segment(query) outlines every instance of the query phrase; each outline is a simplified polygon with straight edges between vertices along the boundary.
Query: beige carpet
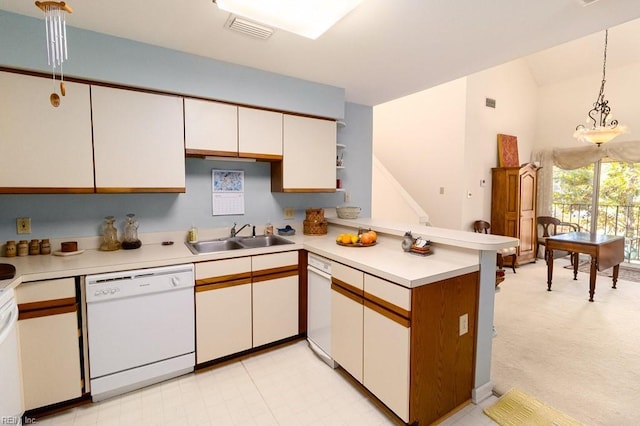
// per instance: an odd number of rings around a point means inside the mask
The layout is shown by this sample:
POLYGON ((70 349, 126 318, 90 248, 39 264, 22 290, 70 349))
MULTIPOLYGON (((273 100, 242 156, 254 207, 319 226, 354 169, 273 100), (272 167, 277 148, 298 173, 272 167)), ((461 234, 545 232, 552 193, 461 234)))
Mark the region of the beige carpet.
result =
POLYGON ((566 260, 558 259, 554 270, 553 291, 546 292, 546 266, 543 261, 521 266, 515 275, 508 270, 497 294, 494 323, 497 334, 493 341, 492 376, 495 392, 501 395, 516 387, 587 425, 640 425, 640 283, 619 280, 617 289, 612 289, 610 278, 598 276, 594 303, 588 302, 588 273, 578 273, 578 281, 572 280, 573 272, 563 268, 566 260))

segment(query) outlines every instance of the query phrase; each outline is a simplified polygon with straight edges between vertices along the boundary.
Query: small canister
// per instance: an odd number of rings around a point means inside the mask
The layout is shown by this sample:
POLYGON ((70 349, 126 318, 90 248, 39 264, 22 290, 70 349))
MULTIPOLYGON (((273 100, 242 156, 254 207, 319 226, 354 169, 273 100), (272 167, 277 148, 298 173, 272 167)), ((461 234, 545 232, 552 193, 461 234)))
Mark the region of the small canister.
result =
POLYGON ((10 240, 6 242, 5 249, 5 256, 8 257, 15 257, 17 249, 16 244, 14 240, 10 240))
POLYGON ((29 253, 29 245, 27 241, 28 240, 20 240, 17 246, 17 255, 20 256, 27 256, 29 253))
POLYGON ((39 240, 35 239, 32 239, 29 245, 29 254, 32 255, 39 255, 40 253, 40 244, 39 240))
POLYGON ((51 253, 51 247, 49 239, 43 239, 40 244, 40 254, 45 255, 47 255, 51 253))

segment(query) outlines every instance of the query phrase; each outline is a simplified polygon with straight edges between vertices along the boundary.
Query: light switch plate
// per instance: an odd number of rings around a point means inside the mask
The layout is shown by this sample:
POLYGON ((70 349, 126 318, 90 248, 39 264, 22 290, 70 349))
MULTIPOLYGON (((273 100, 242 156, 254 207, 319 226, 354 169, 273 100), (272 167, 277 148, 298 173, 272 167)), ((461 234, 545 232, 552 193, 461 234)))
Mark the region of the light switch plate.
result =
POLYGON ((468 331, 468 314, 464 314, 459 317, 459 335, 461 336, 467 333, 468 331))
POLYGON ((30 234, 31 232, 31 219, 27 217, 23 217, 21 218, 17 218, 16 225, 17 230, 17 234, 30 234))
POLYGON ((290 220, 295 218, 295 209, 292 207, 285 207, 283 211, 283 215, 285 220, 290 220))

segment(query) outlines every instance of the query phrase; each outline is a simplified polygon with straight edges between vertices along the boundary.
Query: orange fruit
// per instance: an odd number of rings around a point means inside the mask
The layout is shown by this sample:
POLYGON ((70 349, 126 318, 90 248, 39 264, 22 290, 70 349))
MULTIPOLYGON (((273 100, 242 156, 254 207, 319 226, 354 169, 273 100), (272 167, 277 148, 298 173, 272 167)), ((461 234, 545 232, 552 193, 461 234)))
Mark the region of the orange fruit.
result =
POLYGON ((373 242, 377 241, 377 233, 375 231, 371 230, 367 232, 367 233, 371 235, 372 239, 372 243, 373 242))
POLYGON ((343 234, 342 237, 342 241, 340 241, 344 244, 350 244, 351 242, 351 235, 349 234, 343 234))
POLYGON ((371 244, 374 242, 373 237, 369 232, 362 234, 362 235, 360 240, 362 244, 371 244))

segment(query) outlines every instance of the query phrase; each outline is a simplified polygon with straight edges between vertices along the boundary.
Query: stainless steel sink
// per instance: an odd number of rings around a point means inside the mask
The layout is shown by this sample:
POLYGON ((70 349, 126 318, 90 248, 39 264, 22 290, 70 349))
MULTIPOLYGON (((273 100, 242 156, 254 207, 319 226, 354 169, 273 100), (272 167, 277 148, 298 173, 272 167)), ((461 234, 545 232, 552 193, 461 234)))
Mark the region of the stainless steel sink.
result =
POLYGON ((233 239, 220 239, 216 240, 211 240, 201 241, 193 243, 186 243, 187 247, 195 254, 203 254, 231 250, 243 249, 245 246, 240 245, 237 240, 233 239))
POLYGON ((194 243, 185 243, 193 254, 202 254, 225 251, 232 250, 268 247, 277 245, 294 244, 293 242, 279 236, 273 235, 266 235, 268 236, 244 237, 233 237, 201 241, 194 243))
POLYGON ((240 244, 248 248, 256 248, 273 246, 278 245, 293 244, 293 242, 279 236, 273 235, 263 235, 265 236, 247 237, 241 237, 239 240, 240 244))

